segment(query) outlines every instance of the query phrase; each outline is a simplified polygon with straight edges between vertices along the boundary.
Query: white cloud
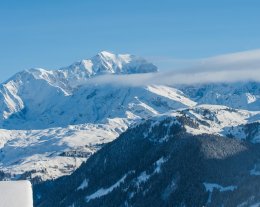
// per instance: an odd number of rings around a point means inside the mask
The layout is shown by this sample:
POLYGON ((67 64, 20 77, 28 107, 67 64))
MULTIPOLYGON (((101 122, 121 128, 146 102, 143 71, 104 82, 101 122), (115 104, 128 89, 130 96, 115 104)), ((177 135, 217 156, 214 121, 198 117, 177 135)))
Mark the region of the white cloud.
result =
MULTIPOLYGON (((122 75, 115 76, 113 75, 99 76, 89 81, 89 83, 104 84, 114 84, 131 85, 135 86, 139 85, 158 84, 166 84, 170 85, 179 84, 207 83, 208 82, 225 82, 248 81, 260 81, 260 50, 249 51, 236 53, 201 59, 193 60, 182 61, 182 66, 177 67, 174 65, 172 65, 172 69, 169 68, 165 69, 160 67, 160 72, 151 74, 144 74, 122 75)), ((177 61, 173 59, 172 63, 177 61)), ((168 58, 168 64, 170 62, 168 58)))

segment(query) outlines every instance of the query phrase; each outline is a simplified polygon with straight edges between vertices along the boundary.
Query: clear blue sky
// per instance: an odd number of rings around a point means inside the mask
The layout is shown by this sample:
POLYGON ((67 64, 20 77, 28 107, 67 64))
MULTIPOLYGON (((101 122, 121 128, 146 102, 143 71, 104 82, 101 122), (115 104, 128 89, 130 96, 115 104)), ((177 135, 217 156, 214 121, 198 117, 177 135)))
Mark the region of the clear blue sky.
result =
POLYGON ((165 57, 178 58, 198 58, 233 52, 260 48, 260 0, 254 0, 145 0, 40 0, 0 0, 0 81, 4 80, 16 72, 30 67, 57 68, 67 65, 77 60, 92 56, 102 50, 108 50, 117 53, 130 53, 151 58, 165 57))

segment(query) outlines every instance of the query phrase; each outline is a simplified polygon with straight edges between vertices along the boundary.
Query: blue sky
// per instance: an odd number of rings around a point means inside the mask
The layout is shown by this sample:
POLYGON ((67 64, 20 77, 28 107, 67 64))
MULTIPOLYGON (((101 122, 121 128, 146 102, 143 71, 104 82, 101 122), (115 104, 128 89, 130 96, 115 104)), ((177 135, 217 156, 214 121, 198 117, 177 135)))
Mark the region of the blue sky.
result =
POLYGON ((117 53, 130 53, 146 57, 156 61, 170 58, 181 59, 192 59, 213 56, 221 54, 260 48, 260 29, 259 25, 260 15, 260 0, 254 0, 155 0, 126 0, 122 1, 116 0, 46 0, 42 1, 28 0, 0 0, 0 81, 3 81, 18 71, 33 67, 40 67, 52 69, 67 65, 79 59, 90 57, 103 49, 117 53))

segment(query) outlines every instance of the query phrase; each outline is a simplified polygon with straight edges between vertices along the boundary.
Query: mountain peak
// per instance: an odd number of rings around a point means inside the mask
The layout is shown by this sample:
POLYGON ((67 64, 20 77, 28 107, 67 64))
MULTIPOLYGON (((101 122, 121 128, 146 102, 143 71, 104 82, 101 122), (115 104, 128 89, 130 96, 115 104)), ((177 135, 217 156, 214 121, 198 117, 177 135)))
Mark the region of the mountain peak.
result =
POLYGON ((111 58, 115 57, 115 54, 111 53, 113 52, 105 51, 106 50, 99 52, 97 55, 105 57, 110 57, 111 58))
MULTIPOLYGON (((85 83, 88 79, 99 75, 108 74, 127 74, 148 73, 157 72, 157 67, 151 63, 142 58, 133 55, 127 54, 114 54, 110 52, 106 51, 102 51, 98 53, 98 54, 91 58, 82 60, 74 63, 67 67, 64 67, 57 70, 48 70, 40 68, 34 68, 22 71, 16 74, 3 83, 11 86, 15 84, 15 88, 19 88, 21 85, 34 82, 37 86, 36 82, 39 80, 43 80, 48 86, 53 86, 57 88, 65 94, 70 94, 72 89, 76 87, 85 83)), ((20 102, 18 101, 20 106, 20 102)))
POLYGON ((141 57, 137 58, 136 56, 128 54, 115 54, 111 52, 106 51, 103 51, 99 52, 95 57, 91 58, 94 59, 98 57, 104 59, 102 60, 110 61, 116 63, 120 65, 121 62, 121 64, 124 63, 128 63, 134 59, 142 59, 141 57))
POLYGON ((88 77, 92 76, 106 74, 127 74, 144 73, 157 72, 158 70, 156 66, 144 59, 143 58, 128 54, 114 54, 110 52, 106 51, 102 51, 93 57, 89 59, 85 59, 78 62, 76 62, 69 66, 61 69, 63 70, 76 71, 85 72, 88 77))

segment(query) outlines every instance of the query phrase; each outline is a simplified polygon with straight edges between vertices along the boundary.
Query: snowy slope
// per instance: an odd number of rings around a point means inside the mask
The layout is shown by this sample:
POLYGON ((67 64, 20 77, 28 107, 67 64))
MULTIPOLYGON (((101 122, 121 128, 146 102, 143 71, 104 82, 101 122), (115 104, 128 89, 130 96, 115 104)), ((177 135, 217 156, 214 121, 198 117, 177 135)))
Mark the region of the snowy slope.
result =
POLYGON ((131 127, 117 139, 105 146, 84 163, 72 175, 64 177, 55 181, 41 184, 35 187, 34 193, 36 206, 50 207, 55 206, 73 206, 77 207, 88 206, 94 207, 103 206, 109 207, 120 206, 238 206, 242 203, 251 204, 258 203, 260 196, 259 185, 260 181, 259 174, 259 144, 253 144, 236 139, 227 138, 218 134, 205 134, 193 135, 191 131, 187 133, 187 127, 194 129, 199 129, 200 125, 206 125, 210 123, 222 126, 218 121, 227 117, 226 123, 237 124, 239 120, 245 120, 251 114, 244 111, 236 111, 227 107, 213 106, 200 106, 187 110, 181 110, 145 120, 131 127), (208 109, 213 110, 212 114, 208 109))
MULTIPOLYGON (((126 118, 129 120, 134 120, 138 118, 144 118, 168 111, 174 109, 193 106, 197 104, 186 97, 181 91, 170 87, 164 86, 130 87, 103 85, 88 85, 85 87, 83 86, 74 91, 72 95, 65 96, 60 93, 55 96, 55 93, 53 94, 44 95, 44 97, 51 97, 38 102, 36 99, 30 99, 26 105, 26 107, 7 119, 3 120, 2 127, 9 129, 41 129, 53 127, 66 127, 67 125, 71 125, 89 123, 106 123, 107 119, 120 118, 126 118)), ((27 102, 28 98, 24 101, 27 102)))
POLYGON ((84 161, 106 143, 113 140, 121 133, 126 130, 127 126, 125 123, 119 120, 114 120, 105 125, 103 124, 96 125, 90 124, 69 126, 66 128, 53 128, 42 130, 0 130, 1 137, 0 144, 0 169, 5 175, 6 179, 29 179, 38 182, 43 180, 54 179, 58 177, 72 173, 84 161))
MULTIPOLYGON (((195 135, 208 134, 226 136, 242 140, 246 140, 255 143, 260 143, 260 111, 250 111, 238 109, 234 109, 226 106, 216 105, 198 105, 198 106, 172 111, 152 117, 150 120, 152 121, 151 128, 158 126, 161 121, 170 118, 172 123, 181 125, 185 130, 188 133, 195 135), (253 129, 249 130, 248 128, 251 126, 253 129)), ((162 141, 168 140, 166 138, 172 134, 170 130, 168 135, 167 132, 164 137, 158 138, 162 141)), ((145 135, 148 137, 150 136, 152 137, 155 135, 149 134, 145 135)), ((139 124, 143 122, 137 123, 139 124)))
POLYGON ((132 123, 143 118, 147 118, 174 109, 188 107, 196 104, 187 98, 178 90, 164 86, 151 86, 136 88, 124 88, 110 87, 109 91, 106 86, 92 88, 83 88, 79 90, 72 96, 66 96, 67 100, 58 102, 57 104, 53 105, 51 110, 46 110, 47 113, 35 114, 27 112, 26 118, 19 116, 12 119, 9 126, 11 129, 15 128, 21 130, 0 130, 2 139, 0 143, 2 147, 0 155, 0 170, 8 174, 11 173, 9 177, 16 178, 24 177, 42 180, 53 179, 72 172, 93 153, 100 148, 99 144, 106 143, 113 140, 121 133, 132 123), (65 151, 74 151, 85 155, 82 157, 77 154, 69 156, 59 156, 65 151), (29 174, 23 175, 25 172, 29 172, 29 174), (49 119, 53 122, 50 125, 49 119), (31 128, 27 129, 28 125, 31 128), (48 128, 52 126, 55 128, 48 128))
MULTIPOLYGON (((0 156, 1 163, 0 170, 4 172, 9 179, 32 179, 35 183, 43 180, 54 179, 63 175, 68 175, 74 171, 104 144, 113 140, 126 130, 131 123, 128 119, 116 118, 114 119, 109 119, 107 124, 88 124, 74 125, 64 128, 53 128, 41 130, 0 130, 2 138, 0 144, 1 149, 0 156)), ((259 124, 253 129, 258 129, 255 134, 250 134, 250 141, 256 143, 260 143, 260 119, 254 119, 259 116, 260 112, 251 112, 244 110, 239 110, 217 105, 201 105, 186 109, 176 110, 161 114, 156 115, 151 118, 151 133, 158 127, 162 127, 159 125, 162 120, 170 119, 173 124, 180 124, 189 133, 194 135, 207 134, 230 136, 243 140, 248 139, 249 131, 244 127, 248 124, 259 124)), ((158 142, 165 142, 171 136, 172 130, 165 129, 165 133, 163 137, 158 137, 157 134, 146 134, 145 136, 151 139, 155 138, 158 142)), ((146 121, 135 121, 139 124, 146 121)))
POLYGON ((220 83, 202 84, 188 85, 178 86, 178 88, 186 94, 190 98, 200 104, 213 104, 229 106, 229 107, 243 109, 258 111, 260 110, 260 82, 252 82, 248 82, 220 83))

